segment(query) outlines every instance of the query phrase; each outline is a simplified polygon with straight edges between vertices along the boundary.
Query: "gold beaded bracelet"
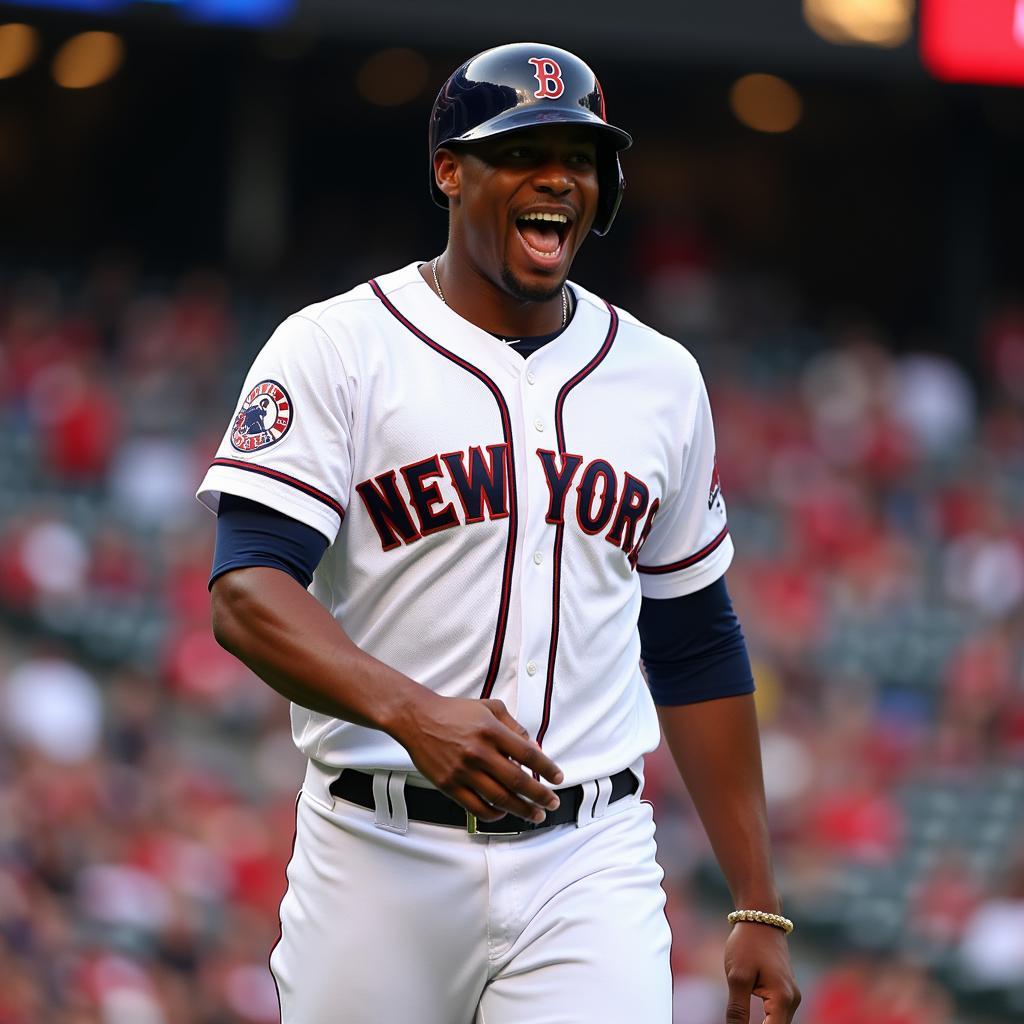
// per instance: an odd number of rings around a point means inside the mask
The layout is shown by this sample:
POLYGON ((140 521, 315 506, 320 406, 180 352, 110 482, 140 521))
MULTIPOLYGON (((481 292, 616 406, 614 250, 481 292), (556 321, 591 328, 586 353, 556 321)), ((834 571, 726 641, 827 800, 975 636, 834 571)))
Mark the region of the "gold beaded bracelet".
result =
POLYGON ((727 918, 729 923, 734 925, 739 922, 751 922, 769 925, 781 929, 788 935, 794 930, 794 925, 791 920, 781 915, 755 910, 738 910, 730 913, 727 918))

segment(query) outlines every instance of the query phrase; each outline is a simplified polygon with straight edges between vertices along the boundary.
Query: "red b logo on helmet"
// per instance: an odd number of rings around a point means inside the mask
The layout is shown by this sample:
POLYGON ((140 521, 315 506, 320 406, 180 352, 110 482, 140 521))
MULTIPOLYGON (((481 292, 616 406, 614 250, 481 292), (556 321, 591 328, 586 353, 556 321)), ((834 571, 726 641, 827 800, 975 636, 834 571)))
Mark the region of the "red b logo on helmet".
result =
POLYGON ((537 98, 545 98, 556 99, 564 93, 564 86, 561 69, 556 61, 550 58, 533 57, 528 60, 535 68, 534 74, 538 82, 539 88, 533 95, 537 98))

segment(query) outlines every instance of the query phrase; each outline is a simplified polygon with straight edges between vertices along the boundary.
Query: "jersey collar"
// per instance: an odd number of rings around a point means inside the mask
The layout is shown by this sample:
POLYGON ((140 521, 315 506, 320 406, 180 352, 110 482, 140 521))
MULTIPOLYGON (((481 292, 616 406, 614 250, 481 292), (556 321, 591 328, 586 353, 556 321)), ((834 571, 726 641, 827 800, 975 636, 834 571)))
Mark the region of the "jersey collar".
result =
POLYGON ((418 271, 423 261, 417 261, 395 272, 375 279, 393 304, 417 327, 439 344, 482 369, 499 367, 517 378, 532 360, 543 353, 570 353, 577 351, 582 358, 588 355, 588 339, 600 333, 603 338, 606 322, 600 326, 594 322, 597 310, 581 297, 582 290, 572 282, 565 282, 573 289, 576 308, 568 324, 548 343, 525 359, 498 338, 465 319, 443 302, 418 271))

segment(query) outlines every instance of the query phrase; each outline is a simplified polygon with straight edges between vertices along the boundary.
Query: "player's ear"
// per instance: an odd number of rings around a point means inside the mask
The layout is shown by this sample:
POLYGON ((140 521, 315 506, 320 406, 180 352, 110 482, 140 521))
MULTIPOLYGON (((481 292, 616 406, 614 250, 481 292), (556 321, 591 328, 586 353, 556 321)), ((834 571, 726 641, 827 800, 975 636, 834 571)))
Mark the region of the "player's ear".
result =
POLYGON ((458 197, 460 190, 460 162, 456 155, 450 150, 443 147, 437 150, 433 158, 433 165, 436 183, 438 188, 450 201, 458 197))

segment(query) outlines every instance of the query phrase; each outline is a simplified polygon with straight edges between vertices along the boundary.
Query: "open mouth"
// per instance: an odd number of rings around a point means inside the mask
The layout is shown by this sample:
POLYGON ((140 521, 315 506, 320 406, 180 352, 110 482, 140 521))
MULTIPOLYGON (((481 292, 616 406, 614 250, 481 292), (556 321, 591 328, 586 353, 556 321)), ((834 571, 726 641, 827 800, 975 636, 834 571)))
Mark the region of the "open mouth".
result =
POLYGON ((566 214, 541 211, 533 211, 522 215, 516 219, 516 227, 527 251, 538 263, 547 266, 557 263, 561 259, 563 245, 572 225, 570 217, 566 214))

